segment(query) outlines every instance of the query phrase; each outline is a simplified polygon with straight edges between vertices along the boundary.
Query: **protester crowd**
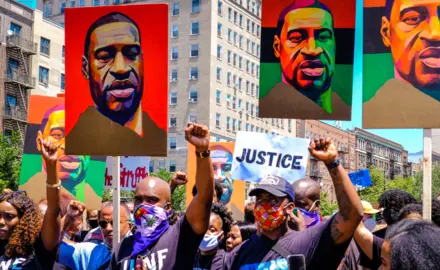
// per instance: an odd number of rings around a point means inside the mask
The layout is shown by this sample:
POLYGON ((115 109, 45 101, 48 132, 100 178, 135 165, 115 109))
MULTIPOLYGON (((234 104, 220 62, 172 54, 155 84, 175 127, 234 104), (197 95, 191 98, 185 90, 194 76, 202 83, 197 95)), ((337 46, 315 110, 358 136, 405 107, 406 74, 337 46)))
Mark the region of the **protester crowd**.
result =
POLYGON ((186 140, 195 147, 197 157, 196 184, 192 189, 194 197, 184 213, 177 213, 171 206, 171 195, 178 185, 187 185, 186 173, 175 173, 170 183, 156 177, 147 177, 138 183, 132 200, 121 201, 119 227, 121 243, 113 247, 113 203, 103 202, 101 209, 87 209, 81 202, 64 200, 57 175, 57 145, 42 139, 38 141, 47 170, 46 195, 47 199, 36 204, 22 191, 5 190, 0 197, 0 269, 118 269, 122 270, 141 269, 216 269, 407 269, 416 270, 440 269, 440 200, 432 201, 432 223, 422 219, 422 205, 409 193, 396 189, 385 191, 378 201, 380 209, 374 209, 369 202, 361 201, 346 172, 339 163, 337 149, 330 139, 313 140, 309 147, 310 155, 325 164, 332 178, 339 207, 339 211, 328 217, 321 217, 320 184, 310 179, 302 179, 291 185, 288 180, 278 176, 265 176, 249 195, 255 197, 255 201, 246 205, 244 212, 244 221, 235 220, 231 212, 220 201, 223 190, 221 186, 215 183, 209 148, 210 133, 206 126, 191 123, 185 131, 186 140), (88 217, 86 227, 82 224, 84 211, 88 217), (380 215, 385 224, 381 225, 380 215))

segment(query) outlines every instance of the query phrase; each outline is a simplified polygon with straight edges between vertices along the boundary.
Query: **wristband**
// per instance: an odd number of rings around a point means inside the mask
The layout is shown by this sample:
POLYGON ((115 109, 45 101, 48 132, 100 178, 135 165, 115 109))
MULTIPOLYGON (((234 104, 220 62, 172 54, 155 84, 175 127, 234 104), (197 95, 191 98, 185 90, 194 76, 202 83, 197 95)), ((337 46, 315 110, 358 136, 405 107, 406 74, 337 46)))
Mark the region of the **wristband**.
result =
POLYGON ((336 160, 326 165, 328 169, 333 169, 339 166, 340 164, 340 162, 337 158, 336 160))
POLYGON ((60 190, 61 188, 61 181, 56 184, 50 184, 46 182, 46 187, 50 188, 54 188, 60 190))
POLYGON ((197 152, 197 151, 195 152, 197 157, 202 158, 206 158, 210 156, 210 151, 209 149, 203 152, 197 152))

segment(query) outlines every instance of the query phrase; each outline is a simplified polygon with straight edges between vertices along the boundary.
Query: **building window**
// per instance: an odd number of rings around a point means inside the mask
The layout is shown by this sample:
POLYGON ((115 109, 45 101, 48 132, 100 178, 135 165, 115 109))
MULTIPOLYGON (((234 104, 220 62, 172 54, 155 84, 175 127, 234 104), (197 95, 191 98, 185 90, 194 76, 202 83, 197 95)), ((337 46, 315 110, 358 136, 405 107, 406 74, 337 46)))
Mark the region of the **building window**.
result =
POLYGON ((228 49, 227 56, 227 63, 230 64, 231 64, 231 56, 232 52, 229 50, 228 49))
POLYGON ((250 50, 250 41, 251 40, 247 39, 246 51, 249 52, 250 50))
POLYGON ((199 35, 200 33, 200 23, 198 22, 192 22, 191 25, 191 32, 190 30, 191 35, 199 35))
POLYGON ((233 66, 235 67, 237 64, 237 55, 235 52, 233 55, 233 66))
POLYGON ((40 66, 39 69, 39 83, 43 84, 47 86, 49 81, 49 69, 48 69, 44 67, 40 66))
POLYGON ((222 15, 223 6, 223 2, 222 1, 218 1, 218 15, 222 15))
POLYGON ((176 82, 178 79, 178 70, 176 69, 172 69, 171 72, 170 80, 173 82, 176 82))
POLYGON ((238 12, 236 11, 234 11, 234 24, 237 24, 238 22, 238 12))
POLYGON ((6 106, 9 110, 10 108, 11 107, 16 107, 17 103, 17 99, 16 96, 6 95, 6 106))
POLYGON ((100 0, 93 0, 93 6, 99 6, 100 4, 100 0))
POLYGON ((62 90, 65 90, 65 74, 61 74, 61 85, 60 86, 62 90))
POLYGON ((222 24, 220 23, 218 23, 217 32, 217 36, 220 37, 222 36, 222 24))
POLYGON ((65 58, 65 47, 63 44, 62 49, 62 61, 64 64, 65 58))
POLYGON ((246 123, 246 126, 245 131, 249 131, 249 123, 246 123))
POLYGON ((218 90, 216 92, 216 103, 219 104, 221 103, 221 92, 222 91, 218 90))
POLYGON ((60 5, 60 14, 64 14, 64 13, 66 6, 66 2, 61 2, 60 5))
POLYGON ((234 31, 233 40, 234 45, 237 45, 237 32, 234 31))
POLYGON ((195 13, 200 12, 200 0, 192 0, 192 13, 195 13))
POLYGON ((239 48, 242 49, 243 40, 243 36, 241 34, 239 37, 239 48))
POLYGON ((172 26, 172 30, 171 37, 174 38, 175 38, 179 36, 179 27, 178 25, 174 25, 172 26))
POLYGON ((247 32, 250 32, 250 19, 247 19, 247 24, 246 28, 247 32))
POLYGON ((246 113, 249 113, 249 103, 250 102, 246 101, 246 109, 245 107, 246 113))
POLYGON ((255 67, 255 63, 252 63, 251 66, 251 74, 254 75, 255 67))
POLYGON ((197 103, 198 101, 198 90, 192 89, 191 91, 190 89, 189 98, 190 103, 197 103))
POLYGON ((173 3, 172 10, 172 15, 174 16, 178 16, 180 11, 180 4, 178 3, 173 3))
POLYGON ((190 70, 190 80, 198 80, 198 67, 191 67, 190 70))
POLYGON ((256 49, 256 55, 259 59, 260 55, 260 45, 257 44, 256 49))
POLYGON ((216 127, 220 127, 221 121, 221 116, 218 112, 216 115, 216 127))
POLYGON ((229 7, 228 10, 228 20, 231 21, 232 19, 232 8, 229 7))
POLYGON ((259 106, 254 107, 256 108, 255 111, 255 116, 258 117, 259 117, 259 106))
POLYGON ((192 123, 197 123, 197 117, 196 112, 190 112, 189 115, 189 122, 192 123))
POLYGON ((170 119, 170 127, 176 127, 177 125, 177 120, 175 116, 171 116, 170 119))
POLYGON ((255 84, 253 83, 251 83, 251 94, 250 92, 251 96, 254 96, 254 90, 255 84))
POLYGON ((226 121, 226 129, 229 130, 230 130, 230 118, 231 117, 227 116, 226 121))
POLYGON ((253 104, 251 104, 251 115, 253 118, 254 114, 254 109, 255 105, 253 104))
POLYGON ((217 67, 216 76, 217 81, 221 81, 221 68, 219 67, 217 67))
POLYGON ((236 110, 236 99, 235 95, 232 99, 232 109, 235 110, 236 110))
POLYGON ((239 16, 239 27, 242 28, 243 20, 243 16, 241 13, 239 16))
POLYGON ((229 94, 227 94, 227 102, 226 106, 229 110, 231 106, 231 95, 229 94))
POLYGON ((70 2, 70 7, 75 7, 75 0, 74 0, 70 2))
POLYGON ((242 122, 240 119, 238 122, 238 131, 241 131, 242 129, 242 122))
POLYGON ((79 0, 79 6, 82 7, 84 6, 84 0, 79 0))
POLYGON ((251 31, 253 35, 255 32, 255 24, 253 21, 251 25, 251 31))
POLYGON ((256 85, 256 96, 259 97, 259 85, 256 85))
POLYGON ((217 58, 220 59, 221 59, 221 55, 222 47, 223 46, 217 45, 217 58))
POLYGON ((261 30, 260 25, 257 25, 257 28, 256 33, 259 38, 260 36, 260 32, 261 30))
POLYGON ((248 81, 246 81, 246 93, 249 94, 250 92, 250 82, 248 81))
POLYGON ((50 53, 50 40, 43 37, 41 37, 40 40, 40 54, 48 55, 49 57, 50 53))
POLYGON ((170 160, 169 163, 169 172, 176 172, 176 162, 174 160, 170 160))
POLYGON ((149 165, 149 172, 154 172, 154 160, 150 160, 149 165))
POLYGON ((158 168, 161 169, 165 169, 165 160, 161 159, 162 160, 158 160, 158 168))
POLYGON ((10 30, 12 31, 15 36, 20 36, 21 34, 21 26, 11 22, 10 26, 10 30))
POLYGON ((242 79, 240 76, 238 79, 238 87, 241 92, 242 90, 242 79))
POLYGON ((9 57, 8 62, 7 75, 8 79, 18 79, 19 66, 19 62, 17 60, 10 58, 9 57))
POLYGON ((242 70, 242 60, 243 60, 242 56, 239 56, 239 69, 242 70))
POLYGON ((228 72, 227 75, 227 85, 230 86, 231 84, 231 72, 228 72))
POLYGON ((252 54, 255 54, 255 42, 252 42, 251 51, 252 54))
POLYGON ((170 95, 170 105, 176 105, 178 101, 177 92, 171 92, 170 95))
POLYGON ((52 16, 52 2, 46 1, 45 1, 43 5, 43 15, 44 17, 48 17, 52 16))
POLYGON ((172 149, 176 149, 177 147, 177 141, 175 137, 170 137, 169 140, 169 148, 172 149))
POLYGON ((237 106, 238 110, 241 110, 242 108, 242 101, 240 98, 238 101, 238 105, 237 106))
POLYGON ((173 60, 177 60, 178 58, 178 49, 177 47, 173 47, 172 49, 172 53, 171 58, 173 60))
POLYGON ((260 75, 260 66, 258 65, 256 65, 256 75, 258 79, 260 75))
POLYGON ((232 31, 229 27, 228 30, 228 42, 231 42, 232 31))
POLYGON ((199 44, 191 44, 190 47, 190 57, 198 57, 199 55, 199 44))

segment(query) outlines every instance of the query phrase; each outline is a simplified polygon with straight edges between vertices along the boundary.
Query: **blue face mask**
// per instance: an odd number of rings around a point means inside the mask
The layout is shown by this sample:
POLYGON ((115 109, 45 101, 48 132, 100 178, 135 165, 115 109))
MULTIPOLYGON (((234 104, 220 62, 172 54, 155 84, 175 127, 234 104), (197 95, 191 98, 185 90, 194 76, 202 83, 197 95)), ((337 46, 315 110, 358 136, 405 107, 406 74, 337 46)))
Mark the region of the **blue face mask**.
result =
POLYGON ((298 208, 303 216, 304 218, 306 228, 308 228, 316 225, 320 223, 321 221, 321 219, 319 213, 315 212, 309 212, 301 208, 298 208))

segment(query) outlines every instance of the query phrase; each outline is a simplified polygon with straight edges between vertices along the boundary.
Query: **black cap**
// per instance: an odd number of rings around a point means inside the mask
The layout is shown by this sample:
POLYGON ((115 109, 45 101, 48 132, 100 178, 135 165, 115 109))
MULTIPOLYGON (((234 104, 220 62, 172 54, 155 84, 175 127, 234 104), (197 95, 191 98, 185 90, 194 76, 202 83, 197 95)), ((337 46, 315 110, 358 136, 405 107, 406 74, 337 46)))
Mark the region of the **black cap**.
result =
POLYGON ((249 196, 255 196, 261 191, 265 191, 277 197, 287 197, 293 202, 295 201, 295 197, 293 188, 291 184, 285 179, 281 177, 269 175, 262 178, 257 187, 250 191, 249 196))

